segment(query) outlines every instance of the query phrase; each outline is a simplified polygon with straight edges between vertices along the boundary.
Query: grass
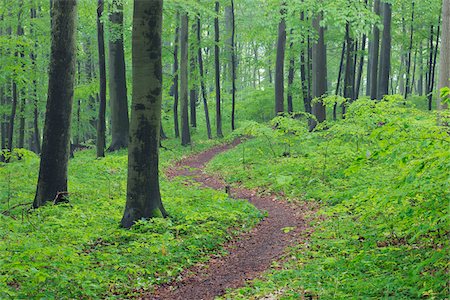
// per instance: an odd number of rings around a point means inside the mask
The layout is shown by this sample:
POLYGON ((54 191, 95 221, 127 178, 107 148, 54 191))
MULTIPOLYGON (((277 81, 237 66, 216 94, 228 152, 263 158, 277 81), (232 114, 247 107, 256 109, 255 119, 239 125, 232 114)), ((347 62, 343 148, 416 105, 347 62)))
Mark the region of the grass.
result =
MULTIPOLYGON (((38 156, 20 149, 24 155, 22 160, 0 165, 0 211, 8 211, 0 215, 0 299, 23 299, 40 298, 51 299, 126 298, 150 291, 156 285, 176 278, 182 270, 198 262, 206 261, 211 253, 222 253, 220 245, 240 232, 248 230, 254 226, 262 216, 253 206, 244 201, 230 200, 225 193, 201 188, 191 182, 188 186, 179 180, 170 182, 163 178, 161 182, 163 202, 171 218, 141 221, 130 230, 120 229, 119 224, 125 204, 127 163, 126 151, 110 154, 105 158, 96 160, 94 150, 78 152, 69 165, 69 180, 70 204, 48 205, 32 212, 27 205, 8 210, 18 204, 31 202, 34 195, 39 163, 38 156)), ((179 148, 176 141, 165 141, 164 146, 171 150, 161 150, 161 163, 164 167, 190 153, 210 147, 218 141, 197 142, 193 148, 179 148)))
POLYGON ((241 129, 241 133, 252 134, 254 138, 232 150, 216 157, 208 166, 210 171, 220 173, 231 183, 284 193, 288 199, 322 202, 322 218, 315 222, 316 229, 310 240, 289 249, 284 263, 277 264, 262 277, 240 289, 233 290, 220 299, 351 299, 445 299, 449 296, 448 273, 449 250, 450 158, 448 128, 436 126, 436 115, 416 109, 393 97, 377 104, 367 100, 360 100, 350 107, 346 120, 324 125, 328 129, 310 133, 305 130, 304 122, 287 118, 276 118, 269 127, 251 123, 241 129))

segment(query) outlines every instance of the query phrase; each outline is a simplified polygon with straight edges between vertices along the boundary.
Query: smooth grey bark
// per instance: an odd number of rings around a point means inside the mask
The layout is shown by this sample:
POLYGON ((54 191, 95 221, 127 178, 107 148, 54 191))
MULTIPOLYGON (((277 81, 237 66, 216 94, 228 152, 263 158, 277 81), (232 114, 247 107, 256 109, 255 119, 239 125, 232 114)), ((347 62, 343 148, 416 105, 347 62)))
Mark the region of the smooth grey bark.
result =
POLYGON ((391 27, 392 7, 392 3, 383 3, 383 30, 381 47, 380 54, 378 84, 377 99, 381 100, 384 96, 389 94, 389 83, 391 64, 391 27))
POLYGON ((278 26, 278 31, 277 48, 276 59, 275 82, 275 113, 276 115, 284 112, 284 63, 285 59, 286 39, 286 29, 285 10, 286 9, 282 8, 281 13, 281 19, 278 26))
MULTIPOLYGON (((450 87, 450 0, 443 0, 442 9, 442 16, 441 47, 441 53, 439 65, 439 74, 438 91, 445 87, 450 87)), ((439 94, 437 102, 438 109, 443 110, 448 108, 448 104, 442 104, 442 99, 439 94)))
POLYGON ((67 190, 67 170, 70 148, 70 130, 75 74, 76 50, 76 38, 77 0, 54 0, 52 12, 52 36, 49 71, 48 95, 43 136, 42 150, 36 195, 33 204, 33 208, 38 208, 46 202, 51 200, 58 201, 67 190))
POLYGON ((208 104, 206 87, 205 82, 204 74, 203 59, 203 55, 201 46, 201 21, 199 16, 197 19, 197 31, 198 53, 198 61, 200 77, 201 92, 203 101, 205 117, 206 121, 206 126, 208 139, 212 139, 212 134, 210 121, 208 104))
POLYGON ((221 101, 221 95, 220 72, 220 51, 219 44, 220 40, 219 25, 219 17, 218 19, 220 9, 220 5, 219 1, 215 1, 215 9, 216 15, 214 20, 215 42, 214 52, 215 70, 215 77, 216 99, 216 133, 217 137, 221 138, 223 137, 222 128, 221 101))
POLYGON ((317 42, 313 44, 312 49, 312 96, 315 101, 312 107, 312 112, 316 119, 310 119, 309 130, 313 131, 317 124, 323 122, 326 118, 326 110, 321 100, 321 98, 325 96, 327 92, 327 60, 325 38, 325 29, 319 25, 322 18, 322 13, 313 18, 313 27, 318 33, 318 38, 317 42))
POLYGON ((124 214, 120 224, 125 228, 129 228, 138 220, 167 215, 162 203, 159 184, 159 150, 161 115, 162 89, 162 45, 162 16, 163 0, 134 0, 132 39, 132 57, 133 79, 132 104, 130 128, 130 142, 128 148, 128 166, 127 199, 124 214))
POLYGON ((109 18, 110 22, 109 43, 109 89, 110 101, 111 127, 112 141, 107 151, 115 151, 127 147, 129 139, 129 123, 128 104, 126 80, 126 71, 123 38, 123 6, 122 1, 117 0, 113 0, 110 10, 109 18))
POLYGON ((104 31, 104 27, 101 19, 104 9, 104 0, 98 0, 97 13, 97 34, 98 48, 99 70, 99 81, 100 85, 99 94, 99 108, 98 112, 97 133, 97 144, 96 142, 97 157, 105 157, 106 137, 106 71, 105 52, 104 31))
POLYGON ((180 82, 181 104, 181 145, 186 146, 191 143, 190 131, 189 122, 189 114, 188 79, 189 50, 188 37, 188 25, 189 27, 188 16, 186 12, 181 15, 180 40, 180 82))
MULTIPOLYGON (((354 66, 355 62, 354 57, 355 44, 354 40, 351 36, 350 31, 350 25, 347 21, 346 28, 346 32, 345 36, 346 44, 346 63, 344 81, 344 97, 347 101, 351 102, 355 99, 354 92, 354 83, 355 77, 354 79, 355 73, 354 66)), ((343 112, 342 110, 344 116, 346 112, 346 107, 345 105, 342 106, 343 112)))
MULTIPOLYGON (((380 39, 380 31, 377 25, 373 26, 372 46, 370 62, 370 97, 373 101, 377 98, 378 84, 379 63, 380 39)), ((381 12, 381 7, 380 0, 374 0, 374 13, 379 16, 381 12)))

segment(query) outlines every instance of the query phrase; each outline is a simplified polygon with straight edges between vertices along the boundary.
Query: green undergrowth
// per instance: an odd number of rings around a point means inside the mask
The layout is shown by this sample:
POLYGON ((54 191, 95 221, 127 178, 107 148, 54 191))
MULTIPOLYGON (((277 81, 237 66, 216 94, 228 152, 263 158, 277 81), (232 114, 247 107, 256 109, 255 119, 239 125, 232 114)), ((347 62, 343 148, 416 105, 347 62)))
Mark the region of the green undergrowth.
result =
MULTIPOLYGON (((0 164, 0 231, 0 299, 75 299, 126 298, 152 290, 152 286, 175 278, 185 268, 195 263, 205 261, 211 253, 223 254, 220 245, 238 233, 252 228, 263 215, 245 201, 230 200, 225 193, 208 189, 201 189, 194 183, 186 185, 179 180, 170 182, 163 178, 161 184, 163 200, 170 217, 166 219, 156 219, 148 221, 141 221, 130 230, 120 229, 119 224, 125 204, 126 190, 127 156, 125 151, 107 155, 104 159, 95 159, 94 150, 77 152, 69 167, 69 180, 70 202, 66 204, 49 205, 33 211, 29 209, 35 190, 39 160, 35 155, 19 149, 21 160, 13 158, 11 164, 0 164)), ((189 153, 207 148, 218 142, 207 141, 203 143, 197 142, 193 148, 183 148, 176 146, 177 141, 163 141, 165 148, 161 150, 161 164, 165 166, 189 153)))
POLYGON ((229 292, 223 299, 304 299, 312 298, 329 299, 446 299, 450 293, 448 284, 450 179, 450 143, 449 128, 436 126, 436 114, 417 110, 395 96, 378 103, 365 99, 359 100, 350 106, 345 120, 325 124, 315 132, 309 133, 303 121, 284 117, 275 118, 269 126, 249 122, 239 133, 255 136, 233 150, 218 156, 209 164, 209 170, 221 173, 229 182, 284 193, 287 198, 322 202, 321 218, 314 222, 315 231, 309 241, 290 249, 285 263, 275 266, 261 279, 256 280, 244 288, 229 292))

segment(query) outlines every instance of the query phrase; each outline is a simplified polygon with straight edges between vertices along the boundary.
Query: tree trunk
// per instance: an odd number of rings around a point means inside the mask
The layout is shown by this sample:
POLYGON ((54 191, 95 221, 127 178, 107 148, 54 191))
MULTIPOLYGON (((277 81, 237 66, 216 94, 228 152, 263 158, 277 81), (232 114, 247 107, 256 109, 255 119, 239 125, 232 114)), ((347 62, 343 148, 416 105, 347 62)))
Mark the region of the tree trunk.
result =
POLYGON ((220 75, 220 53, 219 44, 220 40, 219 29, 219 19, 218 19, 220 7, 219 1, 215 1, 215 10, 216 14, 214 22, 215 34, 215 77, 216 99, 216 131, 217 137, 221 138, 223 137, 222 128, 221 103, 221 98, 220 75))
MULTIPOLYGON (((371 61, 371 68, 370 66, 371 71, 370 80, 371 78, 370 87, 370 96, 372 100, 377 99, 378 83, 379 64, 380 38, 380 32, 379 27, 375 25, 373 29, 372 49, 371 54, 372 54, 371 61)), ((380 17, 381 7, 380 0, 374 0, 374 13, 380 17)))
POLYGON ((177 23, 175 31, 174 49, 173 56, 174 54, 173 76, 173 93, 174 101, 173 108, 174 128, 175 138, 178 138, 180 136, 179 127, 178 107, 179 105, 179 67, 178 52, 180 39, 179 32, 179 25, 180 15, 178 12, 176 16, 177 23))
POLYGON ((128 147, 129 135, 129 121, 126 76, 126 70, 124 53, 123 34, 123 6, 122 1, 117 0, 113 0, 110 9, 109 19, 111 24, 110 28, 109 45, 109 91, 110 99, 111 127, 112 141, 108 151, 116 151, 128 147))
MULTIPOLYGON (((439 67, 439 76, 438 91, 445 87, 450 87, 450 0, 443 0, 442 9, 442 24, 441 47, 441 52, 439 67)), ((448 108, 448 104, 443 102, 444 99, 439 96, 438 97, 437 105, 439 110, 443 110, 448 108)), ((447 96, 448 101, 449 96, 447 96)))
POLYGON ((200 81, 202 97, 203 101, 206 124, 208 139, 212 139, 212 134, 208 107, 207 94, 204 75, 203 58, 202 49, 200 45, 201 45, 201 21, 199 17, 197 19, 197 30, 198 52, 198 61, 200 77, 200 81))
POLYGON ((358 98, 360 93, 361 87, 362 77, 364 66, 365 57, 364 55, 366 48, 366 42, 367 38, 365 34, 363 34, 362 38, 361 55, 359 63, 359 66, 356 80, 355 93, 355 98, 358 98))
POLYGON ((381 100, 384 96, 389 94, 389 83, 391 63, 391 27, 392 7, 392 3, 383 3, 383 28, 382 43, 380 52, 379 73, 377 99, 381 100))
POLYGON ((318 123, 323 122, 326 118, 326 110, 321 100, 321 98, 325 96, 327 92, 327 62, 325 38, 325 29, 319 25, 322 18, 322 15, 317 15, 313 20, 313 27, 318 33, 318 41, 313 45, 312 54, 312 97, 318 100, 313 104, 312 111, 313 114, 316 118, 316 120, 312 119, 310 122, 309 127, 310 131, 314 130, 318 123))
POLYGON ((276 62, 275 85, 275 113, 276 115, 284 112, 284 62, 285 58, 286 38, 286 33, 285 8, 283 7, 281 11, 281 20, 278 26, 278 34, 277 49, 276 62))
POLYGON ((106 135, 106 69, 105 56, 104 33, 104 27, 101 18, 103 13, 104 7, 104 0, 98 0, 97 15, 97 27, 98 47, 99 69, 99 80, 100 86, 98 119, 97 126, 97 157, 105 157, 106 135))
MULTIPOLYGON (((190 97, 189 96, 190 102, 190 122, 192 127, 195 128, 197 127, 197 117, 196 108, 198 97, 198 88, 196 80, 196 73, 197 69, 196 68, 197 64, 196 55, 197 55, 196 50, 196 42, 191 40, 190 47, 190 76, 191 80, 190 97)), ((197 32, 196 27, 197 25, 196 22, 192 24, 192 32, 195 33, 197 32)))
MULTIPOLYGON (((338 96, 339 94, 340 87, 343 69, 344 64, 344 60, 346 51, 346 46, 347 44, 345 40, 342 45, 341 55, 340 62, 338 77, 336 86, 335 95, 338 96)), ((333 120, 336 120, 337 118, 337 103, 335 103, 333 109, 333 120)))
MULTIPOLYGON (((294 44, 292 40, 289 46, 289 54, 290 58, 289 61, 288 82, 288 93, 287 97, 288 113, 293 113, 294 109, 293 108, 293 86, 295 75, 295 62, 293 54, 294 50, 293 48, 294 44)), ((292 29, 291 32, 291 36, 293 32, 293 30, 292 29)))
POLYGON ((167 214, 162 204, 159 183, 159 144, 161 117, 162 89, 162 65, 161 54, 162 16, 163 0, 151 0, 143 1, 135 0, 133 18, 132 45, 132 62, 133 74, 132 109, 130 127, 130 139, 128 157, 128 169, 127 198, 125 210, 121 223, 123 227, 130 228, 138 219, 155 217, 161 215, 166 216, 167 214))
MULTIPOLYGON (((235 120, 235 116, 236 94, 236 60, 235 37, 235 29, 236 31, 235 15, 234 0, 231 0, 231 14, 232 26, 231 31, 232 29, 231 36, 231 75, 232 87, 231 91, 232 97, 232 108, 231 121, 231 125, 232 131, 236 129, 235 120)), ((258 73, 259 75, 259 70, 258 73)))
POLYGON ((413 0, 412 5, 412 11, 410 29, 410 38, 408 51, 406 77, 406 83, 404 96, 405 100, 411 92, 411 82, 410 78, 411 68, 412 53, 413 43, 414 23, 414 11, 415 3, 413 0))
MULTIPOLYGON (((354 68, 354 50, 355 44, 353 39, 350 34, 350 25, 347 21, 346 28, 346 32, 345 36, 346 44, 346 63, 344 81, 344 98, 346 98, 348 102, 352 102, 354 99, 354 73, 355 75, 354 68)), ((343 116, 345 116, 346 110, 346 105, 342 105, 342 110, 343 116)))
POLYGON ((189 49, 188 38, 188 17, 187 13, 183 13, 181 17, 180 49, 180 81, 181 103, 181 145, 185 146, 190 145, 191 141, 189 123, 189 115, 188 80, 188 71, 189 57, 188 53, 189 49))
POLYGON ((67 190, 67 170, 70 148, 70 132, 71 116, 74 88, 76 53, 76 44, 75 40, 76 26, 76 12, 77 0, 54 0, 52 14, 52 37, 50 58, 49 75, 48 95, 44 128, 42 150, 36 195, 32 207, 37 208, 44 204, 46 201, 53 200, 57 201, 67 190))

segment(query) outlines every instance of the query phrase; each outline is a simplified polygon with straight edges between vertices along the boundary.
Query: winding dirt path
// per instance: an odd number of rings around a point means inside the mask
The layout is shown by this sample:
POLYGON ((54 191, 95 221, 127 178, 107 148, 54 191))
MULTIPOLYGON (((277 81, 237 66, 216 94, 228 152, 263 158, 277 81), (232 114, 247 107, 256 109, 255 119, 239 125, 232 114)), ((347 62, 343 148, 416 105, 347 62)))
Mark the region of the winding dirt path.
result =
MULTIPOLYGON (((213 299, 217 296, 223 295, 228 288, 235 288, 243 286, 247 280, 253 280, 270 267, 273 261, 280 258, 287 246, 307 240, 312 230, 307 221, 307 217, 316 210, 316 205, 309 203, 291 205, 281 200, 277 200, 277 195, 260 196, 256 191, 237 187, 230 190, 231 197, 238 199, 246 199, 260 210, 267 211, 268 215, 251 231, 243 234, 236 239, 226 244, 225 249, 229 254, 223 257, 212 257, 206 265, 197 265, 187 270, 181 274, 180 280, 158 287, 154 294, 145 296, 141 299, 153 299, 157 300, 168 299, 186 299, 190 300, 213 299), (283 229, 291 226, 295 228, 287 233, 283 229)), ((204 172, 205 165, 216 155, 231 149, 239 144, 242 140, 238 139, 231 144, 221 145, 182 160, 166 172, 169 178, 180 176, 187 176, 207 187, 223 191, 227 185, 224 180, 215 175, 208 174, 204 172)))

